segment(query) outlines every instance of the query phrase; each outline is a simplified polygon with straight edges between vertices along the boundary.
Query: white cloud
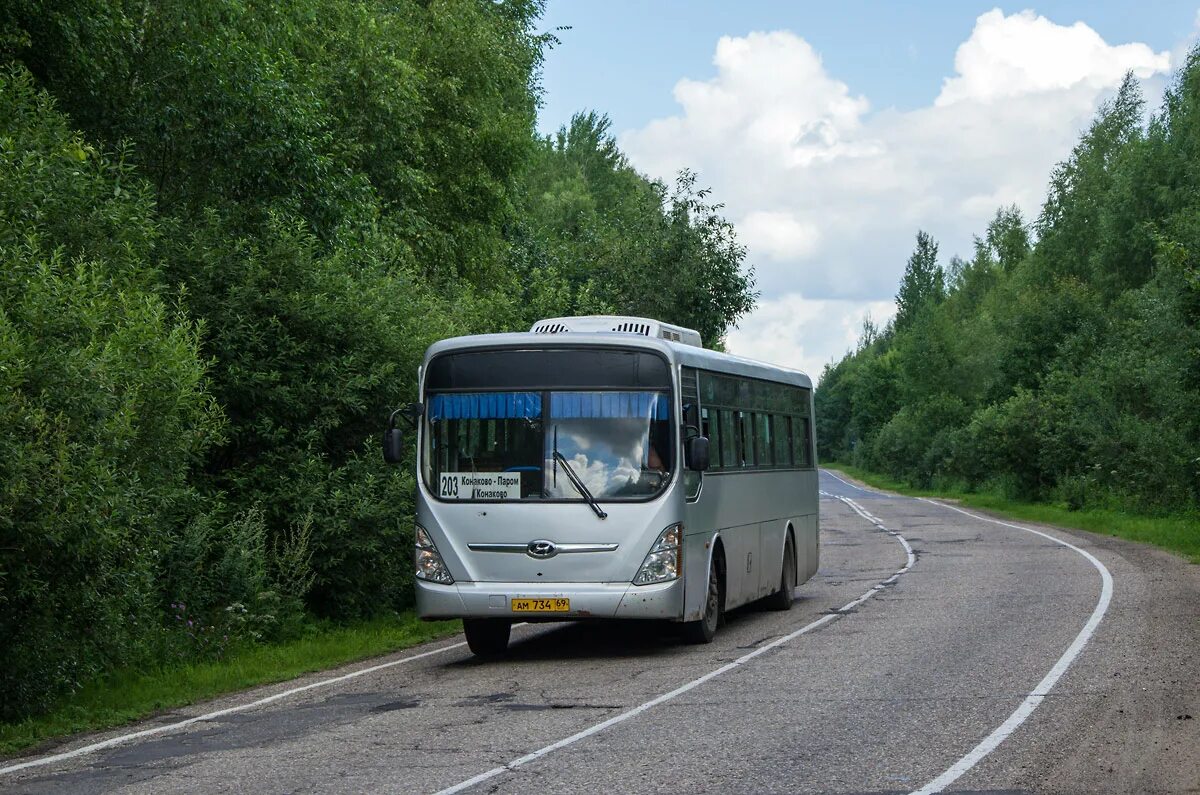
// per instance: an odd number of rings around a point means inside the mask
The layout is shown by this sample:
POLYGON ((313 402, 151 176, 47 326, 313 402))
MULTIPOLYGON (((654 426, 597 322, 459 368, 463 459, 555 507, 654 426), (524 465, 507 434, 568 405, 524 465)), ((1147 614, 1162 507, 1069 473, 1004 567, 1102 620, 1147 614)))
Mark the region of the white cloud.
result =
POLYGON ((763 298, 760 306, 728 340, 732 351, 783 362, 801 363, 816 376, 825 361, 844 352, 847 342, 824 329, 852 326, 851 344, 866 306, 889 305, 919 227, 941 240, 943 259, 954 253, 970 254, 972 234, 981 233, 999 205, 1015 203, 1031 218, 1037 214, 1051 167, 1066 156, 1100 102, 1115 90, 1127 69, 1140 77, 1160 80, 1170 66, 1170 56, 1138 43, 1110 45, 1085 24, 1058 25, 1029 11, 1007 16, 997 10, 980 15, 969 38, 958 47, 954 70, 931 105, 905 112, 888 109, 872 112, 867 99, 826 71, 818 53, 800 37, 785 30, 719 39, 714 56, 715 76, 707 80, 681 79, 673 91, 681 112, 621 135, 621 145, 639 169, 668 180, 683 166, 695 169, 725 205, 756 267, 763 298))
POLYGON ((895 313, 895 305, 891 300, 862 302, 842 299, 807 299, 798 293, 789 293, 778 298, 762 300, 756 312, 729 334, 726 341, 729 352, 802 370, 816 380, 831 357, 835 358, 854 348, 866 316, 881 328, 895 313))
POLYGON ((1146 44, 1136 43, 1110 46, 1093 30, 1082 22, 1063 27, 1028 10, 1006 17, 997 8, 978 17, 973 35, 957 49, 955 60, 956 76, 946 79, 935 104, 941 107, 968 100, 985 102, 1032 93, 1062 91, 1082 85, 1096 91, 1102 91, 1120 83, 1128 70, 1143 79, 1166 70, 1171 62, 1169 53, 1154 53, 1146 44))
POLYGON ((788 211, 754 211, 747 214, 737 226, 739 237, 743 243, 754 248, 756 252, 773 260, 782 261, 807 257, 815 251, 819 240, 819 231, 813 223, 801 220, 788 211))

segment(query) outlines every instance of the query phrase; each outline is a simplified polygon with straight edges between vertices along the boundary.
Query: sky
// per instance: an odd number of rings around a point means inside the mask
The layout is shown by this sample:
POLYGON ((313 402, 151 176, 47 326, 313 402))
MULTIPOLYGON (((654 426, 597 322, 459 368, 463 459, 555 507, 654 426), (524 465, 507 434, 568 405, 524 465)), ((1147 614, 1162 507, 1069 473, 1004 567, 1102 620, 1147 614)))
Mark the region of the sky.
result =
POLYGON ((815 377, 854 346, 866 315, 880 326, 895 313, 894 295, 919 229, 937 238, 943 265, 954 253, 967 258, 999 207, 1015 203, 1029 220, 1037 217, 1053 165, 1065 159, 1102 101, 1112 96, 1128 70, 1140 80, 1151 111, 1200 30, 1197 2, 1061 2, 1008 6, 962 0, 916 3, 629 0, 550 0, 541 27, 560 39, 545 58, 539 129, 548 135, 584 109, 609 115, 621 147, 639 172, 670 182, 682 167, 694 170, 737 230, 761 292, 758 305, 726 338, 729 351, 801 369, 815 377))

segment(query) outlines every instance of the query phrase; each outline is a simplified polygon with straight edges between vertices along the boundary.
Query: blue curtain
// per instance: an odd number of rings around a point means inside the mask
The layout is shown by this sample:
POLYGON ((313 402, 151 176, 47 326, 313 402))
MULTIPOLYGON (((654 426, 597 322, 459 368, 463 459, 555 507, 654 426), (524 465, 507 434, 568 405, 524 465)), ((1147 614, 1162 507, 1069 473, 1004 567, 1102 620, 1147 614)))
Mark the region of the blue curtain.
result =
MULTIPOLYGON (((596 418, 648 418, 654 420, 667 420, 669 416, 669 403, 665 394, 649 392, 551 392, 551 412, 553 417, 561 419, 596 418)), ((540 418, 542 411, 541 393, 535 392, 497 392, 488 393, 437 394, 430 398, 427 413, 429 420, 474 419, 505 419, 540 418)))
POLYGON ((427 412, 430 420, 459 419, 505 419, 540 418, 542 411, 541 394, 536 392, 499 392, 495 393, 474 393, 435 395, 430 398, 427 412))
POLYGON ((551 417, 562 419, 591 418, 649 418, 655 420, 667 420, 669 415, 669 404, 665 394, 645 392, 552 392, 551 397, 551 417))

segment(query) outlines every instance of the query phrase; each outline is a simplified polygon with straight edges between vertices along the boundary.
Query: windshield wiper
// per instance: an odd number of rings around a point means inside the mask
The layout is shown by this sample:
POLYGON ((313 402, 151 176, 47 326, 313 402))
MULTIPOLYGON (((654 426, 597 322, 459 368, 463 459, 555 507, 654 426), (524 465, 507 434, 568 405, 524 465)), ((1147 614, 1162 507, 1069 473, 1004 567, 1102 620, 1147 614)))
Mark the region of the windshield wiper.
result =
POLYGON ((577 475, 567 460, 557 449, 557 429, 555 427, 553 457, 556 464, 561 464, 572 483, 595 513, 600 520, 606 519, 608 515, 599 505, 594 496, 577 475))
POLYGON ((562 454, 555 450, 553 454, 556 461, 562 465, 572 483, 584 498, 592 509, 600 519, 606 519, 608 514, 599 506, 597 501, 590 491, 577 475, 567 460, 562 454))

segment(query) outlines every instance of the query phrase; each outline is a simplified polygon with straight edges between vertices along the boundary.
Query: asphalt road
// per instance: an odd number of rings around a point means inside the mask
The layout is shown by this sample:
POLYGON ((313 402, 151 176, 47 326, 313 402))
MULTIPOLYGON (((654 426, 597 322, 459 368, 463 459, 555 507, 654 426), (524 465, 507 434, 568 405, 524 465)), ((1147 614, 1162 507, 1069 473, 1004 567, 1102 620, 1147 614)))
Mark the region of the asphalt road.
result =
POLYGON ((81 738, 38 756, 0 761, 0 768, 33 761, 33 766, 0 774, 3 792, 591 792, 911 792, 933 783, 944 792, 1200 792, 1200 568, 1160 551, 1113 539, 1024 524, 1047 535, 962 514, 947 506, 860 489, 823 473, 822 566, 816 578, 798 588, 791 612, 735 611, 711 646, 686 646, 667 624, 554 624, 517 627, 508 660, 480 663, 454 638, 386 658, 162 715, 137 727, 81 738), (196 718, 192 723, 43 764, 47 756, 196 718))

